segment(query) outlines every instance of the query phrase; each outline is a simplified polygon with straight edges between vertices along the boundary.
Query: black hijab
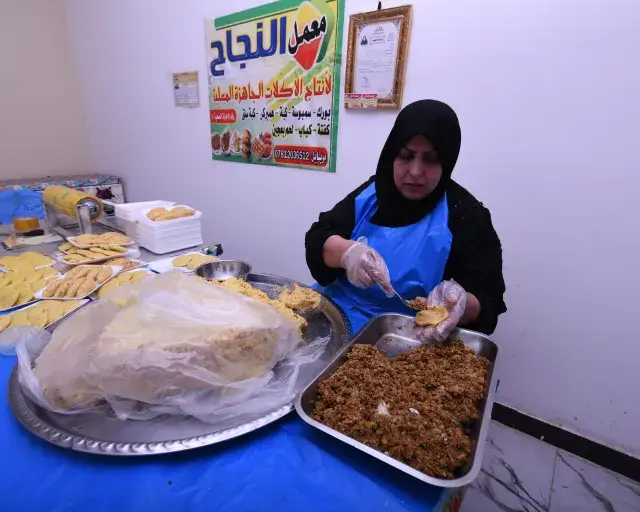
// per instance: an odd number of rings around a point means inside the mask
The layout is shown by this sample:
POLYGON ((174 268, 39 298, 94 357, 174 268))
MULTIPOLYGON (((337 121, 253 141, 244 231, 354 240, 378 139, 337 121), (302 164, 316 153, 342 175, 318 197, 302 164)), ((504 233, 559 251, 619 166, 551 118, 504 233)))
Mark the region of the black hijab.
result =
POLYGON ((378 210, 371 220, 376 224, 392 227, 405 226, 417 222, 432 211, 444 195, 450 182, 452 173, 459 154, 461 143, 461 132, 457 116, 451 107, 444 103, 434 100, 421 100, 408 105, 400 112, 381 153, 375 177, 378 210), (435 190, 424 199, 415 201, 406 199, 395 186, 393 174, 393 162, 398 153, 411 137, 418 134, 423 135, 432 143, 438 154, 442 167, 442 176, 435 190))

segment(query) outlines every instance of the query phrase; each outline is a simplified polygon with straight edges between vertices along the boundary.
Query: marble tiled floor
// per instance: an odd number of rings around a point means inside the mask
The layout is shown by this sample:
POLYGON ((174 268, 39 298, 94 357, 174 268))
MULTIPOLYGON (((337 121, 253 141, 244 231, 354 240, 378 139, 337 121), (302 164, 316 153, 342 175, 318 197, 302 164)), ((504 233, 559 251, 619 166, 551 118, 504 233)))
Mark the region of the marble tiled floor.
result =
POLYGON ((630 480, 531 437, 494 422, 491 426, 483 460, 483 468, 480 475, 468 490, 465 497, 462 512, 549 512, 553 511, 582 512, 640 512, 640 483, 630 480))

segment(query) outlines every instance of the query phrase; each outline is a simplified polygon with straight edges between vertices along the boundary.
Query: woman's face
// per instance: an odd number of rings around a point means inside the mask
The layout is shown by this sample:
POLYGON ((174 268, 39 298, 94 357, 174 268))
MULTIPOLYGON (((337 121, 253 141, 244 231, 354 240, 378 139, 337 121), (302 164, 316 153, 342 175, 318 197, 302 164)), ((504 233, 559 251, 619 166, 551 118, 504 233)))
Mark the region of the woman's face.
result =
POLYGON ((395 157, 393 166, 395 186, 407 200, 422 200, 436 189, 442 175, 442 167, 439 161, 438 155, 430 141, 421 135, 414 135, 405 145, 395 157))

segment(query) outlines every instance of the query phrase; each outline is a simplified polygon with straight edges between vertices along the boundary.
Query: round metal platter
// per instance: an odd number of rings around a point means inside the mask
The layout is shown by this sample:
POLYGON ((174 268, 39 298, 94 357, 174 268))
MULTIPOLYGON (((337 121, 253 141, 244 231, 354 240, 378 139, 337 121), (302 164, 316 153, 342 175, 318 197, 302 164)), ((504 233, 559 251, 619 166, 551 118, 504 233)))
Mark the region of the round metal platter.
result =
MULTIPOLYGON (((59 446, 78 451, 117 456, 141 456, 177 452, 210 445, 231 439, 256 430, 275 421, 289 413, 293 408, 293 403, 287 403, 265 414, 236 418, 215 424, 203 422, 191 417, 163 416, 147 421, 122 420, 105 414, 87 414, 65 415, 51 412, 33 403, 21 389, 16 365, 12 373, 9 384, 9 403, 15 416, 25 428, 40 438, 59 446)), ((323 296, 319 307, 302 315, 309 322, 303 333, 303 341, 308 342, 319 337, 329 336, 330 340, 321 359, 308 376, 298 382, 297 391, 303 389, 333 358, 348 341, 350 337, 349 323, 342 310, 329 299, 323 296)), ((262 274, 249 274, 247 281, 273 298, 277 297, 283 288, 294 285, 294 281, 280 277, 262 274)), ((276 380, 278 376, 277 364, 274 370, 276 380)))

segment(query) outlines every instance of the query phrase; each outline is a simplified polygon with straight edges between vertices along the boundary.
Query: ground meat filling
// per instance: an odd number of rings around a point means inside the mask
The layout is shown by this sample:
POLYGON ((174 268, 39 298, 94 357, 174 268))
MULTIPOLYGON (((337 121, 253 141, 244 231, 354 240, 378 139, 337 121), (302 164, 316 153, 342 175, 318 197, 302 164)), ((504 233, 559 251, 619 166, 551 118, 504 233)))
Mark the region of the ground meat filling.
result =
POLYGON ((452 341, 439 346, 423 346, 389 360, 372 345, 354 344, 345 363, 329 378, 318 385, 318 395, 313 416, 318 421, 433 477, 451 479, 456 477, 455 472, 467 463, 472 447, 468 431, 473 422, 479 418, 478 406, 485 393, 485 380, 489 361, 476 355, 460 341, 452 341))

